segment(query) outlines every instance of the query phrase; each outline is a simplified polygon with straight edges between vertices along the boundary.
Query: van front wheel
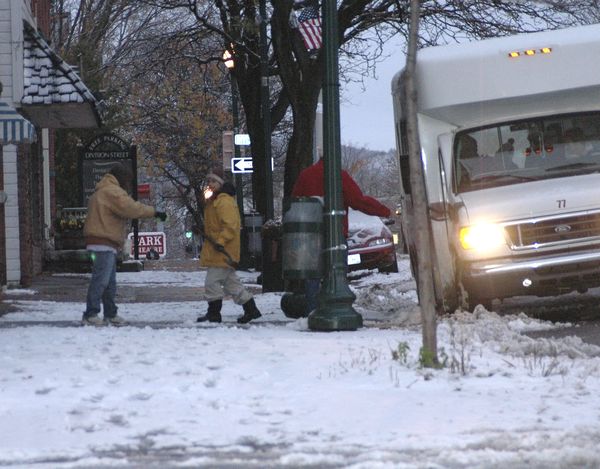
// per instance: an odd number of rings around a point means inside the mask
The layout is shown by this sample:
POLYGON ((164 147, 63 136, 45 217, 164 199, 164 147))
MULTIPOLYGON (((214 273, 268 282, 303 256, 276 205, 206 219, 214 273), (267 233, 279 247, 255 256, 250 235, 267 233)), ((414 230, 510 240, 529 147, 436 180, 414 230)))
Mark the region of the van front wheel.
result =
POLYGON ((468 305, 468 309, 471 313, 472 312, 474 311, 477 305, 481 304, 486 310, 491 311, 492 311, 492 300, 490 299, 483 298, 479 298, 475 296, 469 295, 468 305))

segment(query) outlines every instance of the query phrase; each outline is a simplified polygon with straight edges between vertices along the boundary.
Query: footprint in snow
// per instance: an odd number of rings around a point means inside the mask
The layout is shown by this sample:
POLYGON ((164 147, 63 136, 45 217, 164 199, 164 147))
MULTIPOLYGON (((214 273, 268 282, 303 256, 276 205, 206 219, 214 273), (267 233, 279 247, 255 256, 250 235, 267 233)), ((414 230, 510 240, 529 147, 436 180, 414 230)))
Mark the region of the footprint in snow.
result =
POLYGON ((132 394, 129 398, 130 400, 134 400, 145 401, 151 399, 152 395, 152 394, 145 393, 143 392, 139 392, 141 393, 132 394))

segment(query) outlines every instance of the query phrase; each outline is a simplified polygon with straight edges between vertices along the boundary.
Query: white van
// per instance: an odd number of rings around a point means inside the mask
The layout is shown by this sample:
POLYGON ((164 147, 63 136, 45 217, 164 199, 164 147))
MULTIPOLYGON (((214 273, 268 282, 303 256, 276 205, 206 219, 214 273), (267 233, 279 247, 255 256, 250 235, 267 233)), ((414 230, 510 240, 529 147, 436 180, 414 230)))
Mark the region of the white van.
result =
MULTIPOLYGON (((491 300, 523 295, 556 295, 600 286, 600 59, 600 24, 581 27, 485 40, 463 44, 426 48, 417 53, 416 80, 418 99, 418 124, 434 252, 433 277, 437 304, 441 310, 452 312, 457 306, 472 308, 479 303, 489 306, 491 300)), ((417 254, 411 226, 413 211, 403 95, 403 71, 394 76, 392 84, 396 134, 401 176, 403 230, 415 275, 417 254)))

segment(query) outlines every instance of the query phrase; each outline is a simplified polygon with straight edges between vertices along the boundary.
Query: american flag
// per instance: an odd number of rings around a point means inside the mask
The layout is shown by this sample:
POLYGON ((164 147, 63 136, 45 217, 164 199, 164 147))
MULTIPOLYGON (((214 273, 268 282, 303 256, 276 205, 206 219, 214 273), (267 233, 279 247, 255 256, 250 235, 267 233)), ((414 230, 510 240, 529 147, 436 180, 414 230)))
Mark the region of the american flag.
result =
POLYGON ((318 9, 314 7, 307 7, 302 9, 298 17, 299 27, 305 46, 308 51, 316 50, 320 48, 322 44, 321 25, 321 18, 320 20, 318 9))

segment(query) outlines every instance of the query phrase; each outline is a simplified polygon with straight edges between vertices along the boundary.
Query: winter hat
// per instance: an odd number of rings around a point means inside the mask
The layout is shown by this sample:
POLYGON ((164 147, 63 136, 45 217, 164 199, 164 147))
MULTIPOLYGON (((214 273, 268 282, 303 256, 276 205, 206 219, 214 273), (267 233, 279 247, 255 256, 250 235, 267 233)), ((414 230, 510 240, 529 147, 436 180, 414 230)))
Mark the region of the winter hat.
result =
POLYGON ((116 178, 121 188, 127 191, 130 190, 133 179, 133 173, 130 166, 120 162, 112 166, 108 173, 111 174, 116 178))
POLYGON ((222 185, 224 184, 224 176, 223 169, 219 167, 215 168, 213 168, 206 177, 206 179, 212 179, 218 182, 222 185))

